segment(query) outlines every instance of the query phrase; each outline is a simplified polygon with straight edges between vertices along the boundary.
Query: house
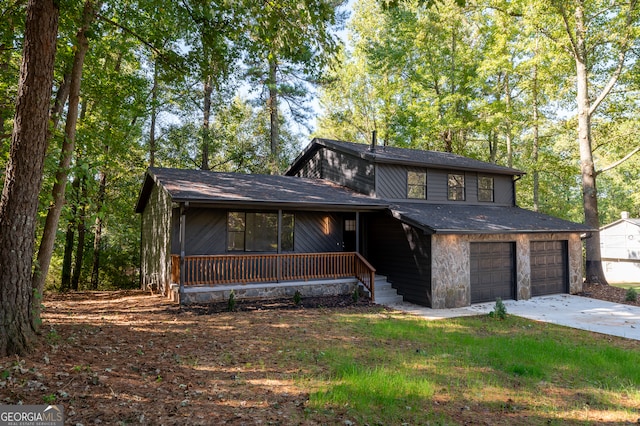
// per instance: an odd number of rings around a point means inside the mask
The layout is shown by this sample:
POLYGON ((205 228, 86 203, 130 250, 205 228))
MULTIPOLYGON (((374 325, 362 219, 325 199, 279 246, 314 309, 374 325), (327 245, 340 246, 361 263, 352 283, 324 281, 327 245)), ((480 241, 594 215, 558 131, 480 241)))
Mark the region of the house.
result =
POLYGON ((449 308, 502 299, 524 299, 545 294, 579 292, 582 288, 582 235, 593 231, 586 226, 517 207, 515 185, 524 172, 448 153, 423 151, 314 138, 282 177, 152 168, 148 170, 135 210, 142 215, 141 250, 141 278, 143 287, 170 293, 170 288, 178 288, 181 302, 202 301, 218 286, 237 289, 249 298, 281 294, 294 283, 312 282, 314 291, 351 291, 359 282, 373 296, 382 274, 404 300, 434 308, 449 308))
POLYGON ((601 254, 603 263, 603 267, 607 281, 613 283, 636 283, 640 282, 640 219, 629 218, 629 212, 622 212, 621 219, 600 228, 601 248, 601 254))

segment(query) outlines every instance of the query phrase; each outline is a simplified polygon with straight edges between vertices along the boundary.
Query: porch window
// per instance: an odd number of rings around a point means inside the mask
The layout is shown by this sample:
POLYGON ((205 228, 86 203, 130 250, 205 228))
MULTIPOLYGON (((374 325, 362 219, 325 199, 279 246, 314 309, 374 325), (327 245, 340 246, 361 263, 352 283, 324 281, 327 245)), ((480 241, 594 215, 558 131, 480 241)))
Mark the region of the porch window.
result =
MULTIPOLYGON (((228 233, 227 251, 258 252, 277 252, 278 246, 278 213, 249 212, 229 212, 227 225, 228 233)), ((293 251, 294 214, 282 214, 281 247, 282 251, 293 251)))
POLYGON ((448 174, 448 200, 455 201, 465 201, 465 179, 464 174, 448 174))
POLYGON ((478 180, 478 201, 485 202, 494 202, 494 179, 491 177, 480 176, 478 180))
POLYGON ((422 171, 407 171, 407 198, 414 199, 426 199, 427 194, 426 189, 426 181, 427 179, 426 172, 422 171))

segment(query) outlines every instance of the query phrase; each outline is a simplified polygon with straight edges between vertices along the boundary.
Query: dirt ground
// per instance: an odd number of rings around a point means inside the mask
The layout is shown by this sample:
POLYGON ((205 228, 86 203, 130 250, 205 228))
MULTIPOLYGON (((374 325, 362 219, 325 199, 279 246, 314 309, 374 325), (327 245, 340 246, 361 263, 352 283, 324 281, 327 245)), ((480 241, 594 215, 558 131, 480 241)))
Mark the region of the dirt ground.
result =
MULTIPOLYGON (((180 308, 163 298, 138 291, 49 294, 45 299, 42 336, 34 353, 26 358, 0 358, 0 404, 34 404, 55 403, 64 405, 67 425, 114 425, 137 424, 159 425, 268 424, 273 425, 353 424, 349 419, 333 411, 328 419, 321 413, 307 414, 305 406, 309 397, 292 378, 299 367, 291 354, 283 353, 281 339, 292 339, 298 333, 316 333, 318 339, 323 339, 322 316, 347 310, 379 311, 383 308, 362 301, 354 305, 350 298, 305 299, 302 307, 285 300, 256 303, 238 303, 237 312, 228 313, 226 304, 180 308)), ((585 295, 623 303, 627 291, 611 287, 585 287, 585 295)))

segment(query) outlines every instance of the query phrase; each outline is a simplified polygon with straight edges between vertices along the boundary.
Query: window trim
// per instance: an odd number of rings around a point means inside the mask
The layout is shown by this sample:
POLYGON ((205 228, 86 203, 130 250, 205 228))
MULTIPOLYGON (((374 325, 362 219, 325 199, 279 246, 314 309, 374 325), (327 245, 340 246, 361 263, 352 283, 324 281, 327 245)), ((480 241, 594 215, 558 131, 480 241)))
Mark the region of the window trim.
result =
POLYGON ((495 180, 492 176, 480 175, 478 178, 478 202, 485 202, 489 203, 491 202, 495 202, 495 180), (481 186, 481 181, 486 180, 490 181, 490 188, 486 188, 481 186), (490 199, 484 199, 480 195, 484 193, 488 195, 490 190, 490 199))
MULTIPOLYGON (((280 240, 280 252, 294 252, 295 238, 295 214, 292 212, 282 212, 282 229, 280 229, 278 217, 280 212, 266 211, 249 211, 227 210, 226 233, 226 252, 233 253, 278 253, 278 240, 280 240), (267 241, 271 244, 275 243, 276 247, 275 250, 247 250, 247 238, 248 234, 247 229, 248 215, 274 215, 276 219, 275 241, 267 241), (242 248, 232 249, 231 244, 232 239, 230 238, 232 234, 242 234, 242 248), (230 219, 233 214, 242 215, 242 226, 235 229, 231 227, 230 219), (286 238, 283 231, 289 227, 291 232, 290 238, 286 238), (284 217, 290 217, 291 222, 289 226, 283 224, 288 220, 284 217), (290 240, 290 245, 285 246, 285 242, 290 240)), ((263 237, 265 235, 253 235, 253 239, 263 237)))
POLYGON ((465 173, 448 173, 447 178, 447 197, 448 201, 466 201, 466 194, 465 173), (458 184, 452 186, 452 179, 458 184), (453 194, 459 194, 461 198, 457 198, 457 196, 453 196, 453 194), (456 177, 461 177, 461 180, 456 179, 456 177))
POLYGON ((427 200, 427 170, 408 170, 406 175, 407 179, 407 189, 406 198, 416 200, 427 200), (412 183, 411 184, 410 177, 411 174, 422 178, 423 182, 418 184, 412 183), (414 188, 419 190, 422 189, 422 194, 419 196, 412 196, 412 191, 410 191, 414 188))

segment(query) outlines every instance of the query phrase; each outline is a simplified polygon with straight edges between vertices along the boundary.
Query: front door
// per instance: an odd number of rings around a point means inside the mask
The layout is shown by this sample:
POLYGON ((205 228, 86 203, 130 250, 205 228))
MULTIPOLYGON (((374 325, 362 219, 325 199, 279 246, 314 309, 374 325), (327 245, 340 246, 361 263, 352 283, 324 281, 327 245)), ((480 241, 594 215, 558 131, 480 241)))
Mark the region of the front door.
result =
POLYGON ((345 252, 352 252, 356 251, 356 221, 354 217, 348 217, 344 219, 343 228, 343 248, 345 252))

